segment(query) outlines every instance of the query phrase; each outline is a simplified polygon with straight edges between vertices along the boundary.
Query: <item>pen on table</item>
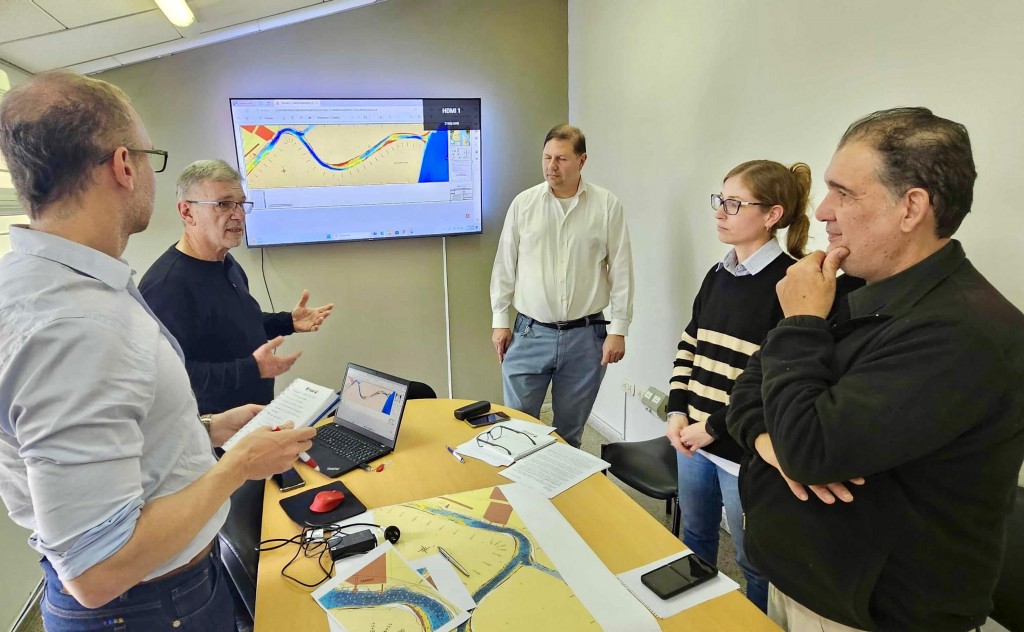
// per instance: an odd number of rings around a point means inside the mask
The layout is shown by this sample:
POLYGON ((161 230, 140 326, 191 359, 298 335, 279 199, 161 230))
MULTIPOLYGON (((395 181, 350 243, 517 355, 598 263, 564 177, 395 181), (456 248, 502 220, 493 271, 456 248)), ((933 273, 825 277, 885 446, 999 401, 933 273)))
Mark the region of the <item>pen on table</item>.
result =
POLYGON ((437 546, 437 551, 459 571, 464 575, 468 577, 471 576, 466 569, 460 564, 444 549, 440 546, 437 546))
POLYGON ((461 463, 465 463, 465 462, 464 458, 455 451, 456 450, 449 446, 446 446, 446 448, 454 457, 456 459, 461 463))

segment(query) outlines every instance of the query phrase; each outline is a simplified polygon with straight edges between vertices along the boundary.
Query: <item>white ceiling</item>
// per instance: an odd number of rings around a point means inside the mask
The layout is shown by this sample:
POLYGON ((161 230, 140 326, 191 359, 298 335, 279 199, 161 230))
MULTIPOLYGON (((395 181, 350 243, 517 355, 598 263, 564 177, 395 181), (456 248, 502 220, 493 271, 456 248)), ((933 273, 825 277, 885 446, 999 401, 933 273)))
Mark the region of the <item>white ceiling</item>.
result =
POLYGON ((134 63, 354 8, 382 0, 187 0, 197 20, 189 29, 179 29, 170 23, 152 0, 0 0, 0 61, 33 73, 64 67, 85 74, 134 63))

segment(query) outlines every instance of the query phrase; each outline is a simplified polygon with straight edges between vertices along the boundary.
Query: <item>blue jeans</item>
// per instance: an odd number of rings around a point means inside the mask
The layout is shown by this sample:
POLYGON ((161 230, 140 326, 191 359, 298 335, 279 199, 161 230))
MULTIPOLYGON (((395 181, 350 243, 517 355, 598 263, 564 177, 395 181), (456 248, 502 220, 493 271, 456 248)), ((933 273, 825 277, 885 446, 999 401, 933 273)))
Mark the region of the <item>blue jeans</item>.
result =
POLYGON ((521 314, 517 316, 513 331, 513 338, 502 365, 504 404, 538 418, 550 382, 552 393, 553 424, 560 436, 577 449, 581 443, 584 427, 593 407, 605 370, 601 363, 604 341, 607 335, 606 325, 594 325, 561 331, 534 324, 534 320, 521 314))
POLYGON ((216 546, 214 551, 190 568, 158 581, 136 585, 120 596, 97 609, 84 608, 72 595, 62 592, 63 586, 49 562, 45 558, 40 562, 44 572, 45 584, 41 608, 45 629, 49 632, 131 632, 135 631, 158 632, 235 632, 234 605, 227 582, 227 573, 216 554, 216 546))
POLYGON ((724 505, 736 554, 736 560, 742 571, 747 583, 747 598, 763 611, 767 611, 768 581, 753 568, 746 557, 743 544, 743 515, 738 488, 738 478, 717 467, 714 463, 698 452, 691 457, 677 452, 680 508, 683 526, 683 542, 700 557, 713 564, 717 564, 721 515, 724 505))

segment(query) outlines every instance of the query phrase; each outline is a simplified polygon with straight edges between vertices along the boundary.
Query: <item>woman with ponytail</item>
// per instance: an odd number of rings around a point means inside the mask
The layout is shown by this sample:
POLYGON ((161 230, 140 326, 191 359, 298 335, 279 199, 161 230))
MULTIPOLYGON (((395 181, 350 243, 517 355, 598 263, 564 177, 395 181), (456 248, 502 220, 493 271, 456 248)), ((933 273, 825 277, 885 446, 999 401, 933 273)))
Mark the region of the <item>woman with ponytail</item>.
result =
POLYGON ((719 240, 733 247, 707 274, 693 305, 692 317, 679 342, 670 385, 668 430, 665 434, 678 452, 679 494, 684 543, 698 555, 715 565, 718 557, 720 517, 724 505, 739 564, 747 582, 747 597, 764 612, 767 607, 767 582, 748 561, 744 553, 742 512, 737 484, 742 448, 728 435, 725 422, 730 393, 735 381, 770 329, 784 317, 774 289, 795 259, 803 258, 809 231, 808 211, 811 174, 808 165, 799 162, 789 167, 773 161, 755 160, 737 166, 724 177, 721 193, 711 196, 719 240), (775 236, 780 229, 786 229, 786 253, 775 236))

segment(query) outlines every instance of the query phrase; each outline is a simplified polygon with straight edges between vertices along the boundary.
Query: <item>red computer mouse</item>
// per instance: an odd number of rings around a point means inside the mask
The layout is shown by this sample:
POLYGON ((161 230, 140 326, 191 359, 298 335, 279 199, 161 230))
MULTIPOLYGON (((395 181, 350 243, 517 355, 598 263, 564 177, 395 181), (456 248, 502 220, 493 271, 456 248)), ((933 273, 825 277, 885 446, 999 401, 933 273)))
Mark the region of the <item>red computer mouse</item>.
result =
POLYGON ((344 500, 345 496, 343 492, 335 490, 326 490, 316 494, 309 508, 312 512, 319 513, 326 513, 333 510, 344 500))

